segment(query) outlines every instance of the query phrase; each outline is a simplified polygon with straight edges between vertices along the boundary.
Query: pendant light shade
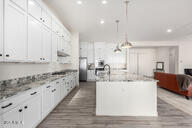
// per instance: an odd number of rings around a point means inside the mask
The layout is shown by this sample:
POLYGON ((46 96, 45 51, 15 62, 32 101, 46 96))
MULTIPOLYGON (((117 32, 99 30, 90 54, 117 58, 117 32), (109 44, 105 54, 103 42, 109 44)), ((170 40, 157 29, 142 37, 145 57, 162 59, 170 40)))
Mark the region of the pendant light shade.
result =
MULTIPOLYGON (((114 51, 116 53, 121 53, 121 49, 119 47, 119 43, 118 43, 114 51)), ((117 25, 117 38, 116 36, 117 39, 117 43, 118 41, 118 26, 120 21, 118 20, 115 21, 117 25)))
POLYGON ((125 1, 126 9, 126 27, 125 40, 126 41, 121 44, 121 48, 125 48, 123 49, 127 48, 127 49, 132 47, 133 46, 132 43, 131 44, 128 40, 128 29, 127 31, 128 25, 128 5, 129 1, 127 0, 125 1))
POLYGON ((132 46, 132 44, 130 42, 126 41, 122 44, 121 43, 121 48, 125 48, 123 49, 127 48, 131 48, 132 46))
POLYGON ((116 53, 121 53, 121 48, 120 50, 119 45, 117 45, 115 50, 113 51, 116 53))

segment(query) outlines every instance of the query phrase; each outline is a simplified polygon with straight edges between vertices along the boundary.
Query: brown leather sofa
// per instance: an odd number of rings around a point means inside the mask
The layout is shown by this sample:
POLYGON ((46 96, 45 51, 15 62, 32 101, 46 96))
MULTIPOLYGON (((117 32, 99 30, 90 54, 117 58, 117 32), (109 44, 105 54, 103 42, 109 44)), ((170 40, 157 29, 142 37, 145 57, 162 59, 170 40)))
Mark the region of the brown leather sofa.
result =
POLYGON ((157 72, 155 72, 154 78, 159 81, 157 84, 157 85, 161 87, 169 90, 174 92, 185 96, 187 100, 188 99, 189 99, 190 96, 192 96, 192 85, 188 91, 185 91, 183 92, 179 90, 177 81, 176 76, 176 74, 172 74, 157 72))

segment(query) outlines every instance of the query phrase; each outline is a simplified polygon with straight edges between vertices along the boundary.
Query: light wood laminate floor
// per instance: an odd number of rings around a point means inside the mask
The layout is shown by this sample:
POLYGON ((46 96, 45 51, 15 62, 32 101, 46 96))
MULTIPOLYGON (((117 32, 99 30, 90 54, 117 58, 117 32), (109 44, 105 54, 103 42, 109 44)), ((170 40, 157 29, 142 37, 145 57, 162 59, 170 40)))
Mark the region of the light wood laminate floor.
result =
POLYGON ((171 92, 158 88, 158 97, 159 95, 158 102, 158 109, 159 117, 107 117, 95 116, 95 104, 96 92, 95 83, 81 83, 79 88, 77 88, 64 99, 47 117, 37 128, 192 128, 192 116, 190 115, 190 111, 182 111, 181 107, 187 108, 191 110, 192 109, 192 105, 185 104, 182 106, 177 105, 176 108, 174 105, 178 104, 178 101, 182 103, 187 101, 187 102, 191 103, 192 101, 188 101, 183 97, 175 94, 171 96, 171 92), (169 99, 168 102, 164 100, 169 99), (174 101, 176 97, 177 101, 174 101), (165 95, 163 96, 159 96, 160 95, 165 95), (172 100, 168 98, 172 98, 172 100))

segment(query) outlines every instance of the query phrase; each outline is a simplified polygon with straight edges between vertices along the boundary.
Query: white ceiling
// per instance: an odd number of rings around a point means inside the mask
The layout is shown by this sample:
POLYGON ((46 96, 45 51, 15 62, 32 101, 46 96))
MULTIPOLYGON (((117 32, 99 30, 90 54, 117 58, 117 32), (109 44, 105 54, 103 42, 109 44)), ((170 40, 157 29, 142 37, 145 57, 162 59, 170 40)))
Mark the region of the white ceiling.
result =
MULTIPOLYGON (((128 15, 129 15, 128 35, 130 41, 156 41, 169 40, 176 39, 181 37, 186 36, 192 33, 192 0, 130 0, 129 9, 128 15), (174 31, 169 34, 165 31, 170 28, 174 31)), ((101 0, 82 0, 84 4, 80 5, 76 4, 76 0, 44 0, 50 8, 55 11, 66 27, 73 31, 80 31, 80 41, 90 41, 94 42, 101 41, 107 41, 111 42, 115 40, 116 34, 116 27, 115 20, 118 19, 120 20, 120 35, 121 41, 124 37, 125 25, 125 6, 122 0, 108 0, 108 4, 104 5, 101 4, 101 0), (100 22, 101 19, 105 20, 105 23, 101 26, 100 22)))

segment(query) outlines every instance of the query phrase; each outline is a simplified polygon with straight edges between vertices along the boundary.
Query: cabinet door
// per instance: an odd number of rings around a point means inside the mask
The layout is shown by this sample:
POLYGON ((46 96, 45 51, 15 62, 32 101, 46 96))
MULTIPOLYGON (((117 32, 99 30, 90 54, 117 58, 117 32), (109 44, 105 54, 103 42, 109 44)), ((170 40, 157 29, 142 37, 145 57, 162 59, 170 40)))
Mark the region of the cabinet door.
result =
POLYGON ((93 43, 89 43, 88 46, 88 54, 87 59, 88 57, 88 63, 94 63, 94 52, 93 43))
POLYGON ((8 1, 5 1, 5 11, 4 36, 4 40, 5 56, 6 60, 21 61, 26 60, 27 58, 27 17, 26 13, 12 3, 8 1))
POLYGON ((43 60, 47 62, 50 62, 51 60, 51 54, 52 56, 51 51, 51 40, 52 40, 51 36, 51 32, 48 28, 44 27, 42 29, 42 41, 43 47, 42 45, 43 49, 43 60))
POLYGON ((61 98, 60 93, 60 86, 58 86, 55 88, 56 90, 54 94, 54 102, 56 106, 60 101, 60 96, 61 98))
POLYGON ((63 48, 62 43, 62 38, 57 35, 58 37, 58 42, 57 46, 58 50, 62 51, 62 46, 63 48))
POLYGON ((3 8, 3 0, 0 0, 0 29, 1 27, 0 32, 0 61, 4 60, 3 59, 3 19, 4 21, 3 15, 3 11, 4 13, 3 8))
POLYGON ((55 107, 59 102, 61 98, 60 91, 60 86, 56 86, 55 84, 56 87, 52 89, 52 99, 53 107, 55 107))
POLYGON ((29 17, 28 22, 28 59, 31 61, 40 61, 42 57, 42 41, 41 26, 40 22, 33 18, 34 17, 29 17))
POLYGON ((61 89, 60 95, 61 93, 61 99, 63 99, 64 98, 66 94, 65 87, 65 82, 61 84, 61 88, 60 91, 61 89))
POLYGON ((22 127, 27 128, 33 128, 40 122, 41 118, 41 96, 37 96, 26 103, 24 105, 24 109, 23 116, 24 126, 22 127))
POLYGON ((52 108, 51 93, 52 95, 51 89, 46 90, 44 93, 43 91, 42 98, 42 117, 43 119, 46 115, 47 117, 47 115, 52 108))
POLYGON ((41 20, 42 22, 41 10, 41 6, 34 0, 28 0, 28 13, 32 16, 38 20, 41 20))
POLYGON ((9 0, 12 2, 17 5, 24 10, 26 10, 27 4, 27 0, 9 0))
POLYGON ((87 44, 84 45, 84 44, 80 46, 80 57, 87 57, 87 44))
POLYGON ((42 10, 42 20, 45 25, 50 28, 51 28, 51 15, 47 12, 44 10, 42 10))
POLYGON ((56 34, 54 33, 52 33, 52 62, 57 62, 57 48, 58 38, 56 34))
POLYGON ((2 117, 3 128, 22 128, 23 126, 23 124, 21 123, 23 120, 23 110, 20 106, 18 107, 17 107, 3 114, 2 117), (18 124, 14 123, 14 122, 18 122, 20 123, 18 124), (11 121, 15 121, 13 122, 11 121))

